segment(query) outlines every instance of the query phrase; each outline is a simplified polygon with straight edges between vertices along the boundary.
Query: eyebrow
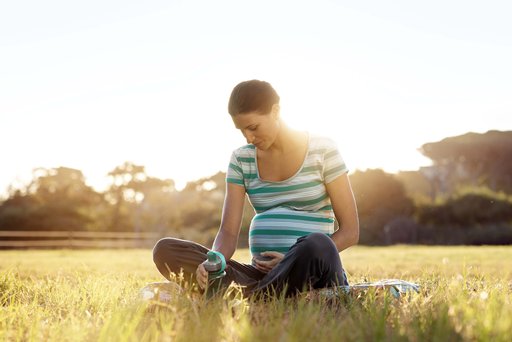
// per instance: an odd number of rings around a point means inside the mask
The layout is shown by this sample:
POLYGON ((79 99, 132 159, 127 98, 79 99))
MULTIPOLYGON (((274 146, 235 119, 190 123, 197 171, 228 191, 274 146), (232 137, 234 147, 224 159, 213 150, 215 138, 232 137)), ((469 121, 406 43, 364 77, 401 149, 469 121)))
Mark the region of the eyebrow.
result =
MULTIPOLYGON (((252 124, 248 124, 247 127, 246 125, 244 129, 249 128, 249 127, 257 125, 256 123, 250 123, 252 124)), ((235 124, 235 128, 239 129, 239 130, 243 129, 241 128, 235 124)))

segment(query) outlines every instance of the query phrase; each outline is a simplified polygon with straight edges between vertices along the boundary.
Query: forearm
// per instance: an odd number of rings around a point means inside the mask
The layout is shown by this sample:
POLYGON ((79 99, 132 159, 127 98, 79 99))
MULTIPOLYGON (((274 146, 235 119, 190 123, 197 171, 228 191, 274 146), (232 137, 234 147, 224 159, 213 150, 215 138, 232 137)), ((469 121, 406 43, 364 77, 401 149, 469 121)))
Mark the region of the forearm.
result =
POLYGON ((347 225, 342 228, 338 229, 331 237, 337 248, 338 252, 340 252, 352 246, 357 244, 359 240, 359 226, 356 221, 352 226, 347 225))
POLYGON ((334 213, 340 227, 332 236, 332 238, 339 252, 340 252, 358 243, 359 239, 359 222, 357 208, 348 176, 346 174, 339 177, 327 185, 327 190, 329 194, 333 208, 334 213))
POLYGON ((219 252, 223 254, 226 260, 231 259, 236 249, 238 240, 238 236, 231 234, 227 231, 221 228, 218 233, 214 241, 212 249, 219 252))

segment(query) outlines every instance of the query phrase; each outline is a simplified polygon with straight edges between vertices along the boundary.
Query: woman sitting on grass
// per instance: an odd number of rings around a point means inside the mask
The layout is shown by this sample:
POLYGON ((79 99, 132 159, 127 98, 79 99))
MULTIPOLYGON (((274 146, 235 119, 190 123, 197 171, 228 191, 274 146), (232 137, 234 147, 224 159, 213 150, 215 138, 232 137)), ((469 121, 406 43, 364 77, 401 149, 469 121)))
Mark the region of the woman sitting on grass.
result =
MULTIPOLYGON (((243 286, 244 295, 249 296, 262 293, 291 296, 305 289, 314 289, 348 284, 338 252, 358 243, 359 227, 356 205, 344 162, 334 142, 330 139, 291 129, 283 121, 280 116, 279 96, 270 84, 264 81, 252 80, 238 84, 233 90, 229 101, 228 110, 235 126, 244 135, 248 144, 237 149, 232 153, 226 180, 227 184, 221 224, 211 249, 223 253, 227 262, 226 275, 223 280, 224 285, 234 282, 243 286), (252 219, 249 234, 249 243, 253 264, 243 264, 231 259, 236 249, 243 215, 244 200, 246 193, 257 214, 252 219), (341 228, 334 232, 335 217, 341 228)), ((195 242, 171 238, 165 238, 158 241, 153 251, 154 261, 158 269, 166 278, 170 279, 169 271, 177 273, 181 271, 192 277, 203 290, 207 285, 208 274, 203 265, 209 249, 195 242)))

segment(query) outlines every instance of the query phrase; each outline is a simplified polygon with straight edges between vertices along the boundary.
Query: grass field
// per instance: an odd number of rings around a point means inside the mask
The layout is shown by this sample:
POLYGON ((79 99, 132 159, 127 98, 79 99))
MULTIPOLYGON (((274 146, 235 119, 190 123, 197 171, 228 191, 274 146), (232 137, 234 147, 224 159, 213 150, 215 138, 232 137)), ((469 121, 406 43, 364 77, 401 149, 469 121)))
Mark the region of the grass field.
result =
MULTIPOLYGON (((391 278, 397 278, 421 284, 421 293, 397 300, 387 293, 369 292, 363 297, 348 297, 328 302, 321 299, 309 299, 305 296, 292 300, 280 298, 265 303, 243 300, 235 288, 231 298, 206 303, 191 291, 173 298, 167 307, 150 306, 139 299, 139 291, 146 283, 163 280, 151 262, 151 250, 102 250, 0 251, 0 340, 15 341, 91 341, 267 341, 331 341, 335 340, 374 341, 384 340, 389 341, 459 341, 510 341, 512 329, 512 247, 450 247, 396 246, 392 247, 356 247, 342 253, 342 259, 351 283, 391 278)), ((236 260, 249 261, 248 252, 244 249, 235 255, 236 260)))

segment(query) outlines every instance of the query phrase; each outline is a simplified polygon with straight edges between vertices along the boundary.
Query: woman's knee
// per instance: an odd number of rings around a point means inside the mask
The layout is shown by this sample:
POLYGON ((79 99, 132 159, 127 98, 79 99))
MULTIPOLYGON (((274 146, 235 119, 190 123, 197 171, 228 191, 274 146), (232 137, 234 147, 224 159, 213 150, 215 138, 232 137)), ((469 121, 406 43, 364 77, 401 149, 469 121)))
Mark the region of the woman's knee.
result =
POLYGON ((325 257, 329 257, 333 254, 339 254, 334 243, 330 237, 323 233, 314 232, 304 237, 304 239, 301 243, 301 248, 305 254, 306 254, 310 257, 313 256, 322 258, 325 257))
POLYGON ((178 239, 172 238, 161 238, 155 245, 153 249, 153 260, 155 264, 159 264, 164 262, 170 259, 172 259, 175 253, 178 239))

